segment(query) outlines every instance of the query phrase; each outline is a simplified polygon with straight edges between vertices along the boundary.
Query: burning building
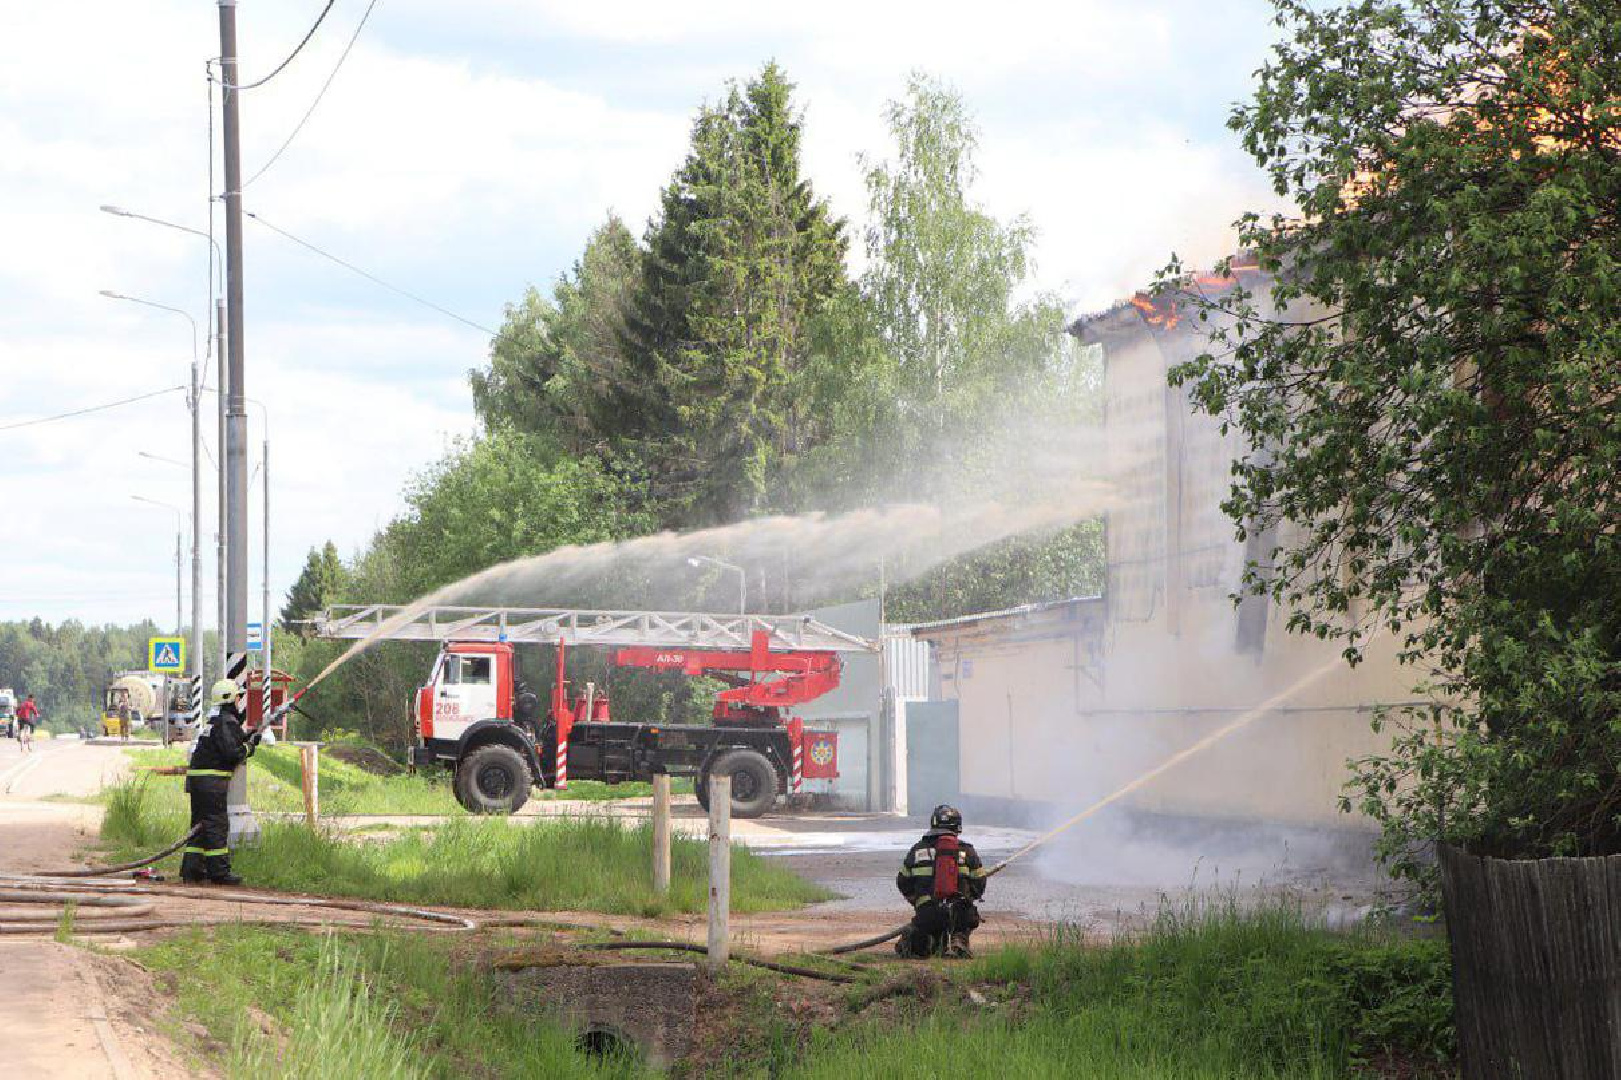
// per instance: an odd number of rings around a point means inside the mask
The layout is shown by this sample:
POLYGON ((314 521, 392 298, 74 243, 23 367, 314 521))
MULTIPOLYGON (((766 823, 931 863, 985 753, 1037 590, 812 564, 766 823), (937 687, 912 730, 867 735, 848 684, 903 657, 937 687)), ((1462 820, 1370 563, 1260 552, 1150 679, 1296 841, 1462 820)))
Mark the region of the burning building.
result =
MULTIPOLYGON (((1078 319, 1069 331, 1103 350, 1106 448, 1117 501, 1106 517, 1107 577, 1102 595, 915 626, 913 635, 934 643, 939 698, 956 703, 957 777, 933 775, 931 787, 914 774, 912 803, 950 792, 979 814, 1017 823, 1049 823, 1115 790, 1237 720, 1238 729, 1136 789, 1122 804, 1132 815, 1331 830, 1367 825, 1338 811, 1349 759, 1382 749, 1369 723, 1375 707, 1408 702, 1415 673, 1399 667, 1390 638, 1371 641, 1364 662, 1352 670, 1340 656, 1342 644, 1291 634, 1271 601, 1253 596, 1234 602, 1247 561, 1263 561, 1275 545, 1273 535, 1253 535, 1243 543, 1220 507, 1240 445, 1216 420, 1193 409, 1186 390, 1168 385, 1167 371, 1206 348, 1208 327, 1183 300, 1139 294, 1107 311, 1078 319)), ((1208 297, 1241 283, 1259 292, 1267 282, 1253 266, 1238 266, 1233 278, 1203 277, 1194 285, 1208 297)))

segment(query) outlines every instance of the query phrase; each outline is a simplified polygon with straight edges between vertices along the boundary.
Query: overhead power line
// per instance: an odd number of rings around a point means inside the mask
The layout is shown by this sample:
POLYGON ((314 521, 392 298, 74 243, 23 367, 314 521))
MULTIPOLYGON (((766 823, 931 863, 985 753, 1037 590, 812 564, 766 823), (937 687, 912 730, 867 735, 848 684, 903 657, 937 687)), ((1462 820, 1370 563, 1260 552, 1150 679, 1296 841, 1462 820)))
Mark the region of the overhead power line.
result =
POLYGON ((187 389, 184 385, 177 385, 129 398, 54 415, 17 422, 0 426, 0 432, 9 431, 58 421, 107 410, 187 389))
POLYGON ((323 99, 348 57, 378 0, 370 0, 363 16, 335 65, 307 110, 294 128, 281 145, 261 167, 240 186, 244 189, 252 184, 275 164, 301 132, 323 99))
POLYGON ((311 39, 334 5, 335 0, 327 0, 326 4, 302 39, 289 55, 273 70, 267 75, 255 82, 247 84, 231 85, 227 88, 235 90, 249 90, 263 86, 282 72, 299 54, 311 39))
POLYGON ((482 325, 442 306, 397 286, 272 224, 259 215, 249 211, 244 211, 245 216, 253 219, 261 225, 303 247, 387 289, 459 322, 494 337, 499 336, 499 332, 482 325))

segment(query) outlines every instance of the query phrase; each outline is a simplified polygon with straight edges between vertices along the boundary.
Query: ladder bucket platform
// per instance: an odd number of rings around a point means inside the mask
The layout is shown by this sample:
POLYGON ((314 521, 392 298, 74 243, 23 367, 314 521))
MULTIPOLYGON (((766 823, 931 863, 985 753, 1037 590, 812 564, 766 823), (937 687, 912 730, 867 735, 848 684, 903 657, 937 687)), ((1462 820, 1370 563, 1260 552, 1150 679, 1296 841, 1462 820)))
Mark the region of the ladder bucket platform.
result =
POLYGON ((555 608, 499 608, 433 605, 416 610, 404 605, 334 605, 310 620, 319 637, 340 640, 366 639, 436 641, 501 641, 513 643, 563 643, 569 646, 647 646, 702 649, 750 648, 755 632, 767 633, 770 649, 823 651, 844 653, 877 652, 878 643, 828 626, 807 615, 730 615, 711 613, 641 611, 610 611, 555 608))

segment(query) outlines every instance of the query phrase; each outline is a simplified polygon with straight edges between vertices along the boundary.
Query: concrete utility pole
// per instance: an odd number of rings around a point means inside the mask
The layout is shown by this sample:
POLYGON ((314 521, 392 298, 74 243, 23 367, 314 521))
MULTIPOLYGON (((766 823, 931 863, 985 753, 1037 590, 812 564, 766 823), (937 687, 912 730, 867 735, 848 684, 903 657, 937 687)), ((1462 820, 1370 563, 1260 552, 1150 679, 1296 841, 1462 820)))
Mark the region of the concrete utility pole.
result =
MULTIPOLYGON (((224 677, 245 682, 248 608, 248 490, 244 364, 243 271, 239 100, 236 28, 236 0, 218 0, 221 51, 222 111, 222 147, 224 160, 226 236, 227 378, 220 382, 226 404, 224 454, 226 520, 225 539, 227 569, 224 633, 226 661, 224 677)), ((234 771, 227 797, 230 820, 229 843, 251 843, 259 837, 259 826, 248 801, 246 769, 240 766, 234 771)))
POLYGON ((224 454, 227 425, 227 402, 229 373, 226 352, 227 329, 225 300, 216 299, 216 346, 218 391, 217 396, 217 446, 219 450, 217 489, 216 555, 217 563, 216 604, 217 647, 215 679, 224 677, 227 650, 226 613, 227 581, 226 524, 228 512, 226 462, 224 454))
MULTIPOLYGON (((233 667, 241 664, 240 656, 245 653, 248 615, 246 419, 244 367, 243 264, 239 102, 236 21, 236 0, 218 0, 221 53, 222 103, 222 137, 225 189, 227 306, 229 383, 221 385, 227 396, 225 454, 227 511, 225 540, 227 556, 226 651, 233 667)), ((227 670, 226 677, 238 677, 242 672, 227 670)))
POLYGON ((264 674, 261 686, 263 697, 264 716, 268 719, 270 714, 273 664, 273 630, 270 591, 270 488, 268 410, 262 409, 265 414, 261 459, 263 500, 262 561, 262 610, 263 668, 264 674))

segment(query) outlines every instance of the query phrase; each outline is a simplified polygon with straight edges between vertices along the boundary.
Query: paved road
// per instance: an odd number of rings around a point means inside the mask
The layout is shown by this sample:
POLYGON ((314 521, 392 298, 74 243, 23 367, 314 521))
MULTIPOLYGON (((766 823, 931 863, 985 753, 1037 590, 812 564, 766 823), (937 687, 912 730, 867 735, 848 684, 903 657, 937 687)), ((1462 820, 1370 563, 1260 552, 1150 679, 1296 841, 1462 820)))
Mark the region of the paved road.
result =
POLYGON ((89 745, 77 739, 36 739, 31 753, 23 754, 17 740, 0 738, 0 796, 9 799, 38 799, 50 796, 86 797, 129 774, 131 762, 121 746, 89 745))

